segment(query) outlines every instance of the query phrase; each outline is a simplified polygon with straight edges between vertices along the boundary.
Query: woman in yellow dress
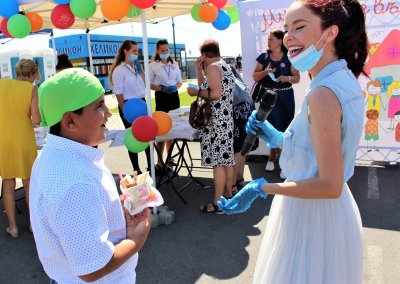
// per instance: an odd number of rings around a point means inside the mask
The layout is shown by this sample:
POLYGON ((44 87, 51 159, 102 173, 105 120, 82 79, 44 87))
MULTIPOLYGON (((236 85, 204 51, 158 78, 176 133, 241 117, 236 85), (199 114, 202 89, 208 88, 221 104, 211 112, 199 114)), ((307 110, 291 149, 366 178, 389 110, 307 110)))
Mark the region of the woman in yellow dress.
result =
POLYGON ((14 238, 18 237, 18 229, 16 224, 14 191, 16 186, 16 177, 21 178, 24 188, 26 201, 29 208, 29 184, 32 166, 37 154, 35 137, 32 123, 38 125, 41 121, 40 114, 38 108, 38 98, 37 87, 32 84, 41 77, 37 65, 34 61, 26 59, 21 59, 15 67, 17 79, 5 78, 0 79, 0 127, 1 131, 0 140, 0 175, 2 179, 2 196, 3 204, 7 214, 8 222, 7 233, 14 238))

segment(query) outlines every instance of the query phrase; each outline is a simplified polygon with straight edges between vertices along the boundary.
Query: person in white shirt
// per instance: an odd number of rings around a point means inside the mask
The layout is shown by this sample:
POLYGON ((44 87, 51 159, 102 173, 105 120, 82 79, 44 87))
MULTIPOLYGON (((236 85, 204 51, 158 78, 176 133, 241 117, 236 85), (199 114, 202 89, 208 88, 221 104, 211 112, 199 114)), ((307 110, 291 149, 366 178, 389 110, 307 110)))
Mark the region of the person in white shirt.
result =
MULTIPOLYGON (((117 98, 118 102, 118 108, 120 116, 126 129, 132 126, 124 117, 123 112, 124 103, 131 98, 139 98, 145 101, 145 95, 146 95, 143 70, 139 60, 138 61, 139 51, 138 45, 135 41, 129 40, 125 40, 120 47, 115 57, 109 76, 110 81, 113 87, 113 91, 117 98)), ((139 167, 138 154, 128 151, 129 156, 134 171, 136 171, 140 174, 142 172, 139 167)), ((151 165, 150 158, 150 150, 149 147, 145 150, 148 168, 149 170, 151 165)))
POLYGON ((138 261, 138 252, 144 244, 150 230, 152 220, 149 208, 132 217, 127 210, 122 207, 113 176, 105 165, 102 151, 94 147, 105 139, 105 125, 111 114, 104 101, 104 90, 98 79, 90 73, 80 68, 70 68, 60 72, 44 82, 39 89, 39 109, 43 119, 41 125, 51 127, 46 143, 34 164, 31 177, 30 206, 31 212, 30 217, 34 236, 39 257, 45 271, 51 279, 51 283, 80 283, 97 281, 94 283, 135 283, 136 277, 135 269, 138 261))
MULTIPOLYGON (((156 53, 153 58, 154 60, 150 65, 150 79, 151 89, 155 91, 155 97, 156 111, 161 111, 168 112, 172 110, 180 108, 180 101, 178 93, 178 89, 182 86, 182 78, 180 69, 178 63, 171 58, 169 50, 168 40, 162 39, 157 41, 156 48, 156 53)), ((172 140, 164 142, 158 142, 157 147, 162 155, 165 147, 167 154, 172 143, 172 140)), ((157 165, 160 169, 161 163, 160 158, 157 165)), ((170 160, 169 163, 174 164, 174 160, 170 160)))

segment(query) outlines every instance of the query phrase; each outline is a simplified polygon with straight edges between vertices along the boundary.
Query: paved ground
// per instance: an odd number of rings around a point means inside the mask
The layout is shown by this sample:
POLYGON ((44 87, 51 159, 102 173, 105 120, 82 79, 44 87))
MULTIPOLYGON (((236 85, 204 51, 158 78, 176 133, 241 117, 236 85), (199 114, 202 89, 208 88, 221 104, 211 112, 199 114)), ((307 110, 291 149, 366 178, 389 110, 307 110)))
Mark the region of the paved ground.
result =
MULTIPOLYGON (((202 204, 209 202, 213 194, 212 189, 213 180, 211 171, 202 169, 193 173, 201 182, 212 187, 205 189, 193 182, 182 194, 189 204, 184 205, 171 190, 170 186, 165 185, 159 189, 164 197, 166 205, 176 213, 176 219, 173 224, 152 229, 146 244, 140 253, 139 264, 137 268, 137 283, 246 283, 251 282, 259 247, 268 217, 272 196, 265 200, 257 200, 252 208, 244 214, 234 216, 212 215, 199 212, 198 207, 202 204)), ((360 210, 363 221, 364 247, 364 284, 400 283, 400 178, 398 166, 360 164, 356 168, 354 177, 350 180, 349 184, 360 210)), ((38 259, 32 234, 28 230, 28 216, 24 201, 19 201, 18 206, 22 211, 17 217, 21 233, 19 239, 12 239, 5 234, 6 216, 0 216, 0 283, 49 283, 38 259)), ((105 151, 106 163, 114 174, 119 171, 130 174, 131 168, 126 150, 122 147, 108 148, 109 142, 100 146, 105 151)), ((245 171, 246 181, 263 175, 272 182, 279 182, 279 170, 269 174, 264 171, 265 161, 248 161, 245 171)), ((174 181, 178 187, 189 181, 184 170, 174 181)), ((108 128, 121 128, 122 124, 117 116, 112 116, 108 128)), ((200 156, 198 143, 188 143, 194 157, 200 156)), ((144 169, 145 155, 141 153, 141 164, 144 169)), ((106 101, 112 100, 110 95, 106 101)), ((1 204, 0 212, 4 212, 1 204)))

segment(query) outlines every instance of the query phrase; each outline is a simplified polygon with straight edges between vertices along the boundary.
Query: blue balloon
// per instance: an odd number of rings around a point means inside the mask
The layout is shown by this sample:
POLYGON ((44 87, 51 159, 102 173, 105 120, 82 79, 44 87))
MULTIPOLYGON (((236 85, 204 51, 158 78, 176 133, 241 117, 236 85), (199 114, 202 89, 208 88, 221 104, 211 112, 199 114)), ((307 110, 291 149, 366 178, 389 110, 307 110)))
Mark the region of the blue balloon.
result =
POLYGON ((139 117, 143 115, 148 115, 146 103, 141 99, 137 98, 134 98, 127 100, 124 105, 123 110, 124 117, 129 123, 133 123, 134 120, 139 117))
POLYGON ((19 13, 19 6, 17 0, 8 0, 4 1, 0 1, 2 2, 0 6, 0 16, 4 17, 5 18, 9 18, 14 15, 19 13))
POLYGON ((218 10, 218 14, 217 19, 211 24, 218 30, 223 30, 227 29, 230 25, 231 21, 229 14, 226 11, 222 10, 218 10))
POLYGON ((56 2, 58 4, 69 4, 70 2, 70 0, 54 0, 54 2, 56 2))

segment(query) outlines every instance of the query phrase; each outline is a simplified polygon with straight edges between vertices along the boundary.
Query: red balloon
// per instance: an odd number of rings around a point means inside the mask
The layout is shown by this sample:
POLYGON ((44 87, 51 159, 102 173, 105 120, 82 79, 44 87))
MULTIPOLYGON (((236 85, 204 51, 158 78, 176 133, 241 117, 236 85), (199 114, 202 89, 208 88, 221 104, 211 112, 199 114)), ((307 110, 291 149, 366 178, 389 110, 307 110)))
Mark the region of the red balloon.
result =
POLYGON ((67 29, 71 27, 74 23, 75 21, 75 17, 73 13, 71 12, 69 3, 66 5, 58 5, 52 10, 51 15, 51 20, 54 26, 59 29, 67 29))
POLYGON ((157 134, 158 128, 158 126, 156 122, 152 117, 146 116, 141 116, 134 120, 131 127, 134 138, 141 142, 148 142, 154 140, 157 134))
POLYGON ((212 3, 213 4, 219 9, 221 9, 226 5, 227 1, 228 0, 208 0, 208 3, 212 3))
POLYGON ((6 37, 13 38, 11 34, 8 32, 7 25, 8 20, 7 18, 3 18, 3 20, 1 22, 0 28, 2 32, 6 37))
POLYGON ((146 9, 152 7, 156 4, 157 0, 130 0, 132 4, 141 9, 146 9))

